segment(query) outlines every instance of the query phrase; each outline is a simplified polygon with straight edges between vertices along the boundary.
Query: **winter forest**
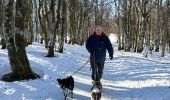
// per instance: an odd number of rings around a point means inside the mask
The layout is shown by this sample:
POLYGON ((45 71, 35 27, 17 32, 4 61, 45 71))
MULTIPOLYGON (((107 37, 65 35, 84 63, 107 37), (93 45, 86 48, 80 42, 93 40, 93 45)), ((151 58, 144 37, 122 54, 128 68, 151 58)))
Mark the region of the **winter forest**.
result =
POLYGON ((64 100, 63 92, 65 93, 64 89, 62 90, 58 84, 57 79, 62 79, 67 77, 77 71, 73 77, 75 82, 74 83, 73 98, 68 95, 67 100, 147 100, 170 100, 170 0, 0 0, 0 100, 64 100), (92 84, 90 63, 86 62, 89 58, 91 53, 86 50, 86 42, 89 37, 94 34, 96 30, 96 26, 100 26, 105 34, 109 39, 114 50, 113 59, 109 59, 110 54, 107 51, 103 75, 101 82, 103 86, 102 85, 101 99, 95 99, 91 97, 91 90, 92 84), (78 70, 81 66, 82 70, 78 70))

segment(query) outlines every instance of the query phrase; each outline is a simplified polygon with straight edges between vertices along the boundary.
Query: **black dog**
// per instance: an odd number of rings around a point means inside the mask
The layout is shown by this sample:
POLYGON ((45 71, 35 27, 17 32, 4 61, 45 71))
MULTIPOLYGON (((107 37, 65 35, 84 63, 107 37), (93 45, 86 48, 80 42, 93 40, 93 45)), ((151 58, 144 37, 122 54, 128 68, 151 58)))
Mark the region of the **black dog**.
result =
POLYGON ((66 100, 67 96, 67 95, 71 93, 71 97, 73 98, 73 94, 74 84, 74 80, 72 76, 71 76, 69 77, 68 77, 64 79, 57 79, 59 85, 62 90, 63 88, 63 92, 65 100, 66 100))

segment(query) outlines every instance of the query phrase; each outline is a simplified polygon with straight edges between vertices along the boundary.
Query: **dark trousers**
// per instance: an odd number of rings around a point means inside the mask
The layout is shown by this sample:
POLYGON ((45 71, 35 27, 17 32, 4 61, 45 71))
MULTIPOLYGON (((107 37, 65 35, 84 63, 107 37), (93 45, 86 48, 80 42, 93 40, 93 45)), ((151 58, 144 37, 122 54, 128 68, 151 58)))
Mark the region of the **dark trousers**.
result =
POLYGON ((105 61, 96 61, 98 60, 95 61, 91 60, 90 63, 91 63, 92 75, 91 76, 93 81, 100 81, 103 75, 104 65, 105 61))

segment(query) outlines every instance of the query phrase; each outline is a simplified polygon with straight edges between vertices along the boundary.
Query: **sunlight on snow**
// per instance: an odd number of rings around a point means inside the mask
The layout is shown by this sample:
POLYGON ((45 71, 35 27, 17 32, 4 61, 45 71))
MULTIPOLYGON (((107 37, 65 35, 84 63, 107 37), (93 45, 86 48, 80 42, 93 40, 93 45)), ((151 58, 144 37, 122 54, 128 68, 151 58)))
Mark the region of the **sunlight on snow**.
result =
POLYGON ((112 43, 116 43, 117 41, 117 35, 115 34, 111 34, 110 33, 109 38, 111 42, 112 43))
POLYGON ((13 88, 9 88, 11 89, 5 89, 5 90, 4 94, 9 95, 14 94, 16 90, 13 88))

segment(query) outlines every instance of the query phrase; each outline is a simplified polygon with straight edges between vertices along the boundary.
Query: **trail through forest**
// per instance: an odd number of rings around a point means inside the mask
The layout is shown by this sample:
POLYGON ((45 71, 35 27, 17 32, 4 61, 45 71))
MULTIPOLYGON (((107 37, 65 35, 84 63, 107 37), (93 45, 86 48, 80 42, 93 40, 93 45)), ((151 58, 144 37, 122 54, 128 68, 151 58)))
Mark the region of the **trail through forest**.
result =
MULTIPOLYGON (((105 69, 103 79, 102 81, 103 85, 103 89, 102 100, 169 100, 170 96, 170 77, 169 72, 170 74, 170 69, 169 64, 165 64, 170 60, 170 55, 165 56, 167 57, 162 58, 158 57, 161 55, 155 53, 147 58, 143 57, 143 55, 139 53, 132 53, 120 51, 117 51, 117 44, 115 39, 115 35, 112 35, 111 37, 113 41, 112 42, 115 49, 114 59, 112 60, 106 59, 105 69)), ((47 50, 43 47, 45 46, 38 43, 34 43, 27 48, 27 54, 31 64, 32 69, 37 73, 41 75, 40 79, 25 81, 19 81, 11 83, 0 81, 0 96, 1 100, 63 100, 63 96, 62 91, 57 84, 56 78, 64 78, 70 75, 88 60, 90 54, 86 50, 84 46, 72 45, 64 45, 65 52, 62 54, 55 52, 55 58, 49 58, 45 57, 47 50)), ((91 77, 90 64, 89 64, 79 72, 73 76, 75 80, 74 100, 90 100, 90 89, 92 85, 91 77)), ((11 71, 7 55, 7 50, 0 50, 0 76, 11 71)), ((71 100, 70 98, 67 100, 71 100)))

